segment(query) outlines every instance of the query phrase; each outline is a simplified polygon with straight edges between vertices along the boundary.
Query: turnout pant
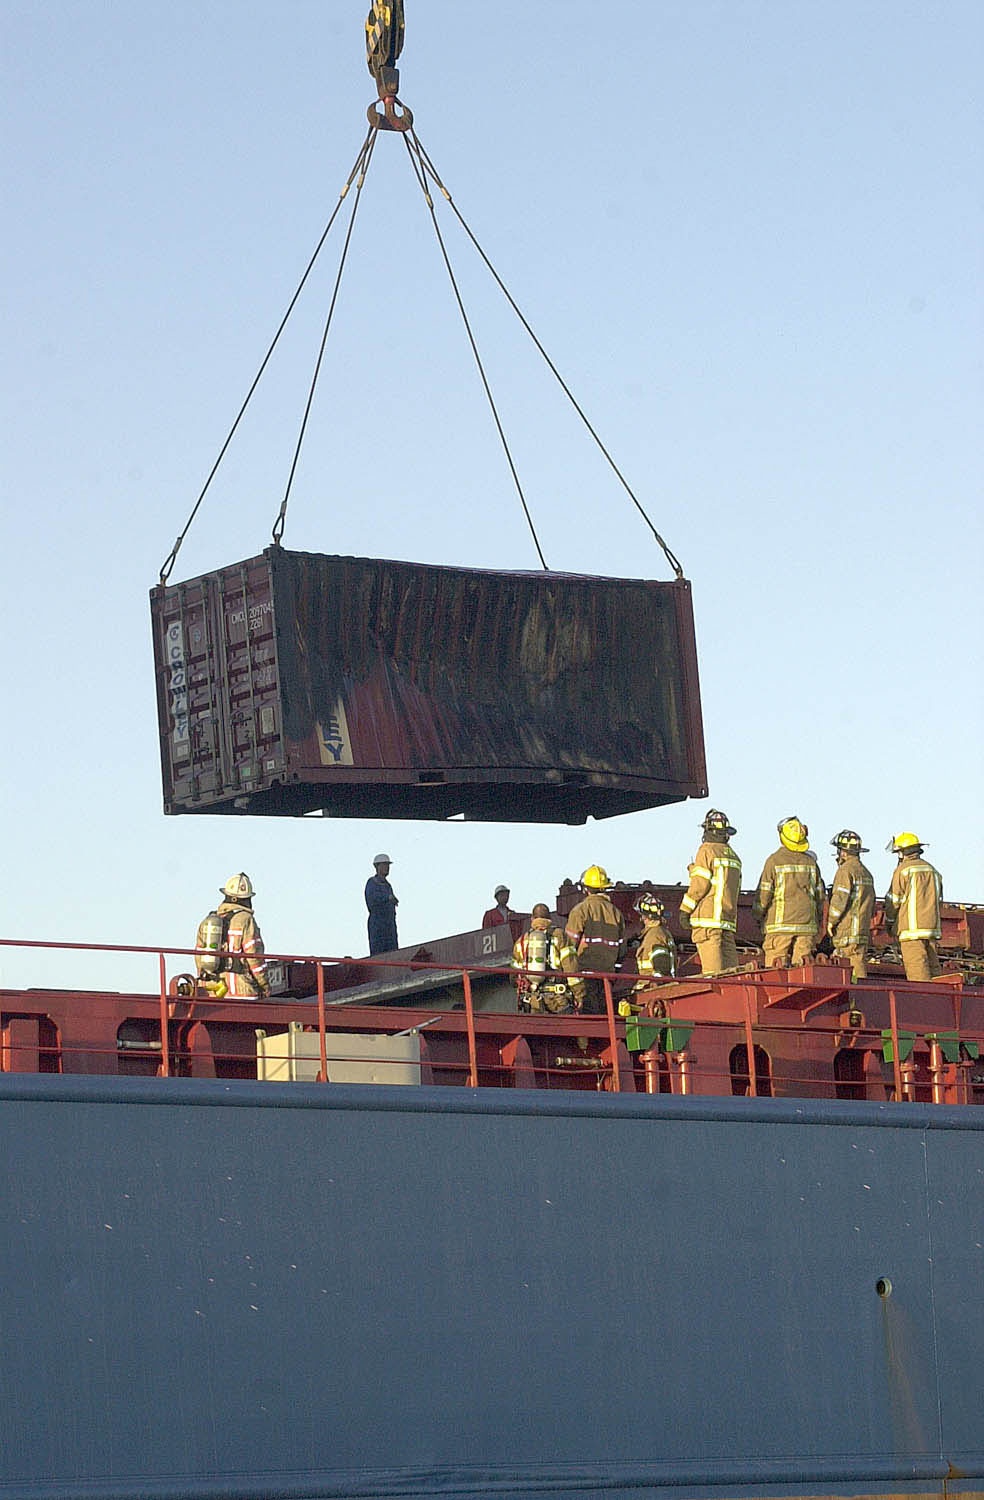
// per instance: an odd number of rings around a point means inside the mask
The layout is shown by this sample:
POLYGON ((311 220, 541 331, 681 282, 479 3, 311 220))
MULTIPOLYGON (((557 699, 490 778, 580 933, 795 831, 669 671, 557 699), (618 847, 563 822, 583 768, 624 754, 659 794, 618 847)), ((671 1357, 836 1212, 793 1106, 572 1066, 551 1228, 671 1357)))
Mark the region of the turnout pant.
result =
POLYGON ((692 936, 695 944, 701 972, 706 975, 713 975, 738 966, 738 958, 735 934, 727 930, 697 927, 692 927, 692 936))
POLYGON ((916 939, 912 940, 901 940, 899 944, 907 980, 929 980, 943 972, 938 957, 935 941, 927 939, 916 939))
POLYGON ((764 963, 766 967, 782 968, 795 967, 808 963, 814 956, 816 934, 766 933, 763 940, 764 963))
MULTIPOLYGON (((603 1015, 607 1013, 604 984, 601 979, 578 978, 568 978, 568 985, 572 992, 575 1003, 583 1014, 603 1015)), ((612 980, 616 977, 613 973, 612 980)))
POLYGON ((867 947, 857 944, 846 944, 844 945, 834 945, 833 956, 837 961, 851 966, 853 979, 862 979, 867 977, 867 947))

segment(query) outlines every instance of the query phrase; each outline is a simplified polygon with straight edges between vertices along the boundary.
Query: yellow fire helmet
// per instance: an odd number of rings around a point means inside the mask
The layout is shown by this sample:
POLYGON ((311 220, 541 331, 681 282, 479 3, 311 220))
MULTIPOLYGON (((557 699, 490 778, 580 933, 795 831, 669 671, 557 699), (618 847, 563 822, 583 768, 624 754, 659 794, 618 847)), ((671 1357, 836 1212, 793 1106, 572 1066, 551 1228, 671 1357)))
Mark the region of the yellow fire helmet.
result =
POLYGON ((612 883, 605 869, 599 865, 595 864, 586 869, 582 874, 580 881, 581 885, 590 890, 599 891, 609 889, 612 883))
POLYGON ((238 872, 230 877, 221 889, 221 893, 228 899, 235 901, 251 899, 254 894, 254 888, 250 879, 244 872, 238 872))
POLYGON ((886 847, 888 851, 904 854, 926 846, 915 833, 908 831, 897 833, 886 847))
POLYGON ((809 849, 808 828, 798 817, 792 816, 780 821, 777 827, 782 845, 792 852, 802 853, 809 849))

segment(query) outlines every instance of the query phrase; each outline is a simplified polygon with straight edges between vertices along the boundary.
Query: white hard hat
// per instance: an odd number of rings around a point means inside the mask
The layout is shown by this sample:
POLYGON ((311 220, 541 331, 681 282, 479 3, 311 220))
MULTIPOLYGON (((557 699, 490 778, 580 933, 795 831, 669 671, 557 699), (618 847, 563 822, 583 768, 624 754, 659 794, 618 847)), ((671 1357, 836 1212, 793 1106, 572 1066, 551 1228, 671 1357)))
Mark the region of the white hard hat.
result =
POLYGON ((374 866, 377 866, 383 863, 391 864, 392 861, 389 855, 385 853, 380 853, 375 856, 373 862, 374 866))
POLYGON ((229 878, 221 889, 221 893, 228 898, 235 900, 251 899, 254 894, 254 888, 250 879, 244 872, 238 872, 229 878))
POLYGON ((498 884, 494 890, 494 895, 497 896, 501 893, 509 894, 511 889, 510 887, 504 884, 498 884))

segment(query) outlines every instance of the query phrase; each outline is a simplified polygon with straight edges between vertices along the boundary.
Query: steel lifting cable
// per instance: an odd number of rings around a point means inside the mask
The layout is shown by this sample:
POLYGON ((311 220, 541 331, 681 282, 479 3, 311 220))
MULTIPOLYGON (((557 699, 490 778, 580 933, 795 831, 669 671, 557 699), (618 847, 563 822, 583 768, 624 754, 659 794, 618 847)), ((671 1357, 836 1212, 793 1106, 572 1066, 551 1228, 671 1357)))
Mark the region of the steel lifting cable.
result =
POLYGON ((366 155, 363 168, 359 176, 349 222, 323 333, 283 498, 272 532, 273 545, 280 545, 284 529, 287 508, 321 368, 353 232, 362 190, 371 161, 377 138, 375 130, 371 132, 373 138, 366 155))
POLYGON ((449 205, 471 242, 586 428, 665 555, 677 578, 681 580, 684 576, 682 565, 655 527, 626 479, 516 302, 456 205, 451 194, 442 181, 415 130, 409 132, 408 151, 412 146, 424 177, 423 187, 437 227, 433 206, 425 181, 430 177, 449 205))
POLYGON ((254 393, 262 377, 353 182, 358 176, 360 188, 373 147, 376 131, 370 127, 351 171, 340 193, 339 198, 288 306, 228 434, 210 471, 188 518, 160 572, 160 586, 166 585, 180 549, 254 393))
POLYGON ((437 219, 433 200, 427 186, 425 167, 411 144, 414 135, 412 130, 403 136, 413 170, 421 187, 464 325, 507 461, 542 567, 549 571, 532 518, 478 348, 437 219))

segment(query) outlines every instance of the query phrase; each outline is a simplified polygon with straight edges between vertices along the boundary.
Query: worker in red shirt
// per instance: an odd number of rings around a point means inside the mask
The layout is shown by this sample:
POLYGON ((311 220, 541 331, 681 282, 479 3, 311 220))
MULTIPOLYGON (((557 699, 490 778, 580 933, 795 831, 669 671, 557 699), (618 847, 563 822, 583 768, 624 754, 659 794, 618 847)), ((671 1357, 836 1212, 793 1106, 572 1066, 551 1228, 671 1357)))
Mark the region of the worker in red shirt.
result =
POLYGON ((481 926, 484 930, 507 924, 518 915, 509 906, 510 888, 501 884, 495 888, 494 895, 496 904, 484 913, 481 926))

